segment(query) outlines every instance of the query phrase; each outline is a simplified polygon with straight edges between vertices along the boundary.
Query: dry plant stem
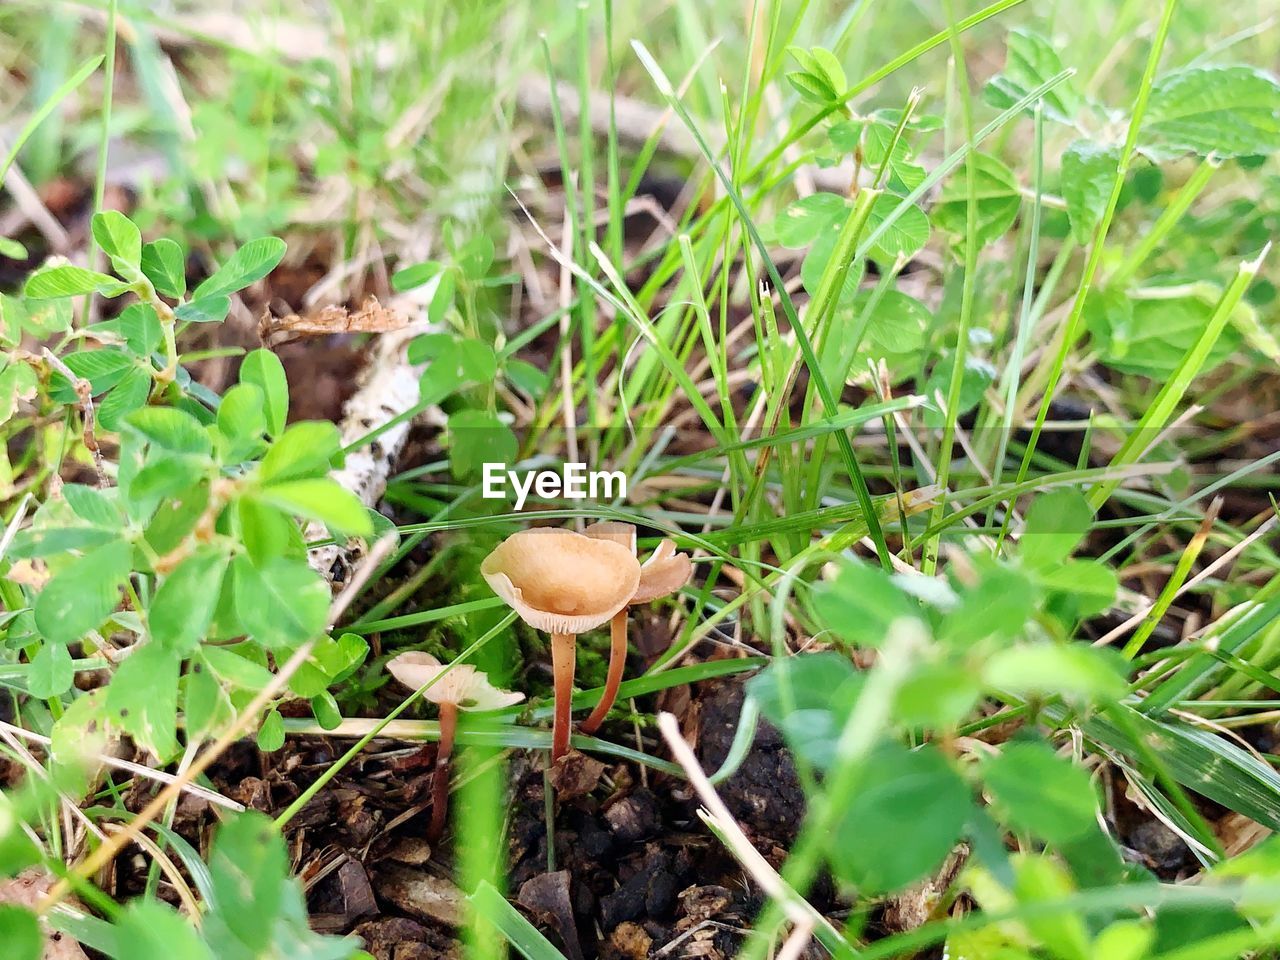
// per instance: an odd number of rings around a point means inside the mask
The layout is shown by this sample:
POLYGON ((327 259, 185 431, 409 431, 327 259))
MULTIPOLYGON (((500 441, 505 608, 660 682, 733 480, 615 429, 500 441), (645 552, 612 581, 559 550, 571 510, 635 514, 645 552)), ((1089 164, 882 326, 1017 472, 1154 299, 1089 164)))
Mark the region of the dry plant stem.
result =
POLYGON ((581 725, 582 732, 589 735, 593 734, 598 730, 615 702, 625 668, 627 648, 627 634, 628 612, 625 607, 613 617, 611 624, 611 642, 610 657, 606 681, 600 700, 587 719, 581 725))
MULTIPOLYGON (((84 880, 105 866, 176 798, 184 788, 212 765, 230 746, 246 733, 262 712, 285 688, 292 677, 308 660, 316 642, 314 638, 301 645, 260 692, 239 714, 230 726, 179 776, 158 793, 125 828, 113 834, 100 846, 71 870, 71 876, 84 880)), ((394 544, 394 537, 388 536, 377 542, 365 557, 352 582, 360 582, 388 555, 394 544)), ((72 882, 65 878, 59 880, 38 906, 38 914, 44 916, 71 891, 72 882)), ((344 592, 330 605, 329 622, 335 622, 352 598, 350 592, 344 592)))
POLYGON ((554 686, 554 716, 551 760, 555 762, 568 752, 570 735, 572 690, 575 671, 576 651, 576 639, 573 634, 552 633, 551 640, 554 686))
POLYGON ((432 817, 426 837, 429 842, 436 843, 443 834, 447 820, 450 780, 449 776, 450 760, 457 726, 458 710, 456 704, 449 702, 441 702, 439 706, 440 737, 433 776, 432 795, 432 817))

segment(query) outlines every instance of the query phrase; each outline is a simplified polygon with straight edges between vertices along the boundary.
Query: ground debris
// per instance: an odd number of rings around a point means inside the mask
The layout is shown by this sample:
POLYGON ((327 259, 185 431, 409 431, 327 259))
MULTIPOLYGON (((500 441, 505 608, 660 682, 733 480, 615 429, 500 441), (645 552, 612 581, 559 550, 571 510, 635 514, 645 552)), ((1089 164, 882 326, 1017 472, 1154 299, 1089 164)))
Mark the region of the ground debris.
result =
POLYGON ((548 925, 554 928, 571 960, 583 960, 570 894, 570 874, 566 869, 534 877, 521 885, 517 899, 519 904, 538 916, 544 926, 548 925))
MULTIPOLYGON (((33 910, 41 899, 48 893, 55 883, 55 878, 38 870, 29 869, 12 878, 0 880, 0 904, 16 905, 33 910)), ((77 941, 65 933, 46 930, 44 947, 40 960, 87 960, 87 956, 77 941)))
POLYGON ((450 881, 424 871, 389 864, 380 868, 377 873, 376 888, 380 897, 414 917, 428 920, 450 927, 457 927, 461 922, 465 897, 461 890, 450 881))
POLYGON ((460 947, 451 937, 408 918, 388 917, 365 922, 356 927, 353 933, 363 939, 367 950, 378 960, 453 960, 460 956, 460 947))
POLYGON ((358 310, 352 310, 340 305, 329 305, 303 315, 292 313, 282 316, 275 316, 267 309, 259 320, 258 333, 263 345, 270 346, 300 337, 358 333, 382 333, 401 329, 409 323, 408 318, 397 310, 383 306, 375 297, 369 296, 358 310))

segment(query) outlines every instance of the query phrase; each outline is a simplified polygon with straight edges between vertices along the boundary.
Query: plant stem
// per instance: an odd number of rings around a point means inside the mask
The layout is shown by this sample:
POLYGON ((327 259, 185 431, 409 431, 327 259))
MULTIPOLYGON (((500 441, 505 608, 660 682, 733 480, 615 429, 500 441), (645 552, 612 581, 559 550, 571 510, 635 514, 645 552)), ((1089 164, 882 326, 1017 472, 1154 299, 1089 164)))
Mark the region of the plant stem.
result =
POLYGON ((581 727, 582 733, 594 734, 599 728, 615 702, 625 668, 627 648, 627 633, 628 611, 625 607, 613 617, 611 624, 611 642, 610 657, 605 687, 595 708, 581 727))
POLYGON ((442 702, 439 706, 440 737, 433 776, 432 795, 432 817, 426 837, 429 842, 436 843, 443 834, 446 822, 449 794, 449 763, 456 732, 458 713, 457 705, 451 702, 442 702))
POLYGON ((572 689, 576 663, 576 638, 574 634, 552 633, 551 638, 554 684, 555 711, 553 721, 553 733, 551 759, 553 763, 566 753, 569 747, 572 689))

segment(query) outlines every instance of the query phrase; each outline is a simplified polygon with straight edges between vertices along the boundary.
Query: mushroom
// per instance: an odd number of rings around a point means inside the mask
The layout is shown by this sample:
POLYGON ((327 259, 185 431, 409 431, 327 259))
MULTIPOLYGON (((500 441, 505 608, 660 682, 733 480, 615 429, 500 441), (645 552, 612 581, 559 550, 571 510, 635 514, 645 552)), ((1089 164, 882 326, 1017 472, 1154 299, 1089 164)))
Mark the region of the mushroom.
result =
POLYGON ((641 584, 641 569, 633 550, 613 539, 587 536, 568 529, 538 527, 514 533, 495 548, 481 564, 481 572, 489 586, 533 628, 550 633, 555 697, 552 745, 553 762, 568 752, 572 688, 576 662, 576 635, 602 626, 627 606, 641 584))
MULTIPOLYGON (((593 734, 600 726, 615 702, 625 667, 627 644, 628 607, 649 602, 675 592, 689 580, 693 568, 688 554, 676 553, 674 541, 663 540, 641 567, 640 583, 630 601, 611 619, 611 640, 610 657, 605 687, 600 700, 581 728, 584 733, 593 734)), ((634 557, 636 550, 636 532, 633 524, 615 521, 602 521, 588 526, 584 531, 585 536, 616 542, 628 548, 634 557)))
POLYGON ((503 691, 492 684, 485 673, 468 664, 445 665, 429 653, 418 651, 407 651, 398 655, 387 664, 387 669, 400 684, 415 690, 423 689, 424 697, 438 705, 440 735, 432 787, 432 819, 426 836, 433 843, 442 835, 445 826, 449 791, 449 763, 455 737, 459 710, 476 711, 494 710, 520 702, 525 696, 521 693, 503 691))

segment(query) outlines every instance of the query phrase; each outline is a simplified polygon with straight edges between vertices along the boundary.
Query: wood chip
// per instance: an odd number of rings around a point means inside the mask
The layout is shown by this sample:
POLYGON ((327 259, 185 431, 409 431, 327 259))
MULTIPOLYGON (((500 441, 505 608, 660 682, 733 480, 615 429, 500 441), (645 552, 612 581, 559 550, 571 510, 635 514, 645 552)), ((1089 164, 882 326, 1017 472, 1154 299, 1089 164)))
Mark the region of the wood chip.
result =
POLYGON ((463 918, 465 895, 452 882, 425 872, 402 867, 391 866, 380 869, 378 874, 377 891, 381 897, 412 916, 457 928, 463 918))

